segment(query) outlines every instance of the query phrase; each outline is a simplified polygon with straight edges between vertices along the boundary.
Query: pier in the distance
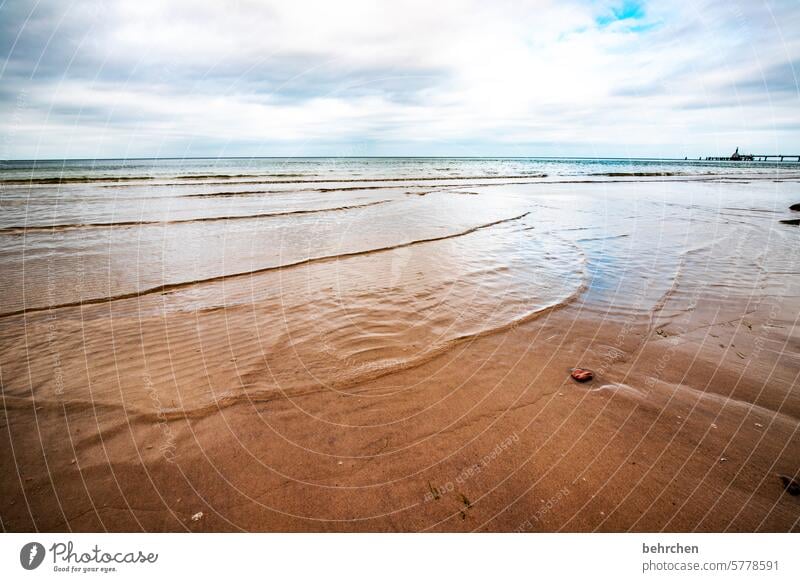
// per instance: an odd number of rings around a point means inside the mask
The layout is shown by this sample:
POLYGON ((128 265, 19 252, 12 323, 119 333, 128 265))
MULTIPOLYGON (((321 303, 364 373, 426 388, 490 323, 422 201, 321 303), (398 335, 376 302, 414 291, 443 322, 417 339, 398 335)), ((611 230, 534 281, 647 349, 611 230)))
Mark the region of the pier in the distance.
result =
POLYGON ((739 154, 739 148, 737 147, 734 153, 728 157, 706 157, 705 161, 759 161, 800 162, 800 154, 739 154))

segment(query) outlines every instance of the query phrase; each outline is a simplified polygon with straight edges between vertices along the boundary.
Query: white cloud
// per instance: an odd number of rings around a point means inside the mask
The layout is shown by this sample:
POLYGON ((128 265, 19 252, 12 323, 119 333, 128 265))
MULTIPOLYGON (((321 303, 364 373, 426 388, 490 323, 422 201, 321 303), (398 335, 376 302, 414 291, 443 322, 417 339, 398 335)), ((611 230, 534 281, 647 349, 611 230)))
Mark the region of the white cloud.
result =
POLYGON ((745 150, 798 150, 798 94, 793 63, 800 62, 800 11, 795 3, 644 2, 633 18, 614 21, 632 2, 428 2, 188 2, 118 1, 44 5, 25 23, 26 9, 6 21, 4 47, 20 33, 4 74, 5 146, 8 157, 222 154, 291 154, 346 153, 358 143, 370 143, 365 153, 422 154, 584 154, 699 155, 741 144, 745 150))

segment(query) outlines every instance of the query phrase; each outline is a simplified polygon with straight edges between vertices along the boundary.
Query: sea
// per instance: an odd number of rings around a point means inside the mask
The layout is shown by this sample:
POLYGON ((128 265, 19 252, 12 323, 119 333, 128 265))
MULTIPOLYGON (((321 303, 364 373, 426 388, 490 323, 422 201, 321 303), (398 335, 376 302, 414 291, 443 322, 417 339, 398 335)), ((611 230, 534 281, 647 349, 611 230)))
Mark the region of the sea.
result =
POLYGON ((720 307, 715 317, 796 293, 800 228, 792 223, 800 214, 788 208, 800 201, 800 163, 676 160, 493 158, 231 158, 227 159, 163 159, 4 161, 0 165, 0 323, 39 316, 75 321, 114 316, 114 320, 183 317, 200 325, 208 314, 224 312, 231 326, 249 325, 278 385, 294 382, 298 367, 279 355, 290 349, 316 381, 328 385, 346 385, 425 361, 468 339, 497 332, 569 305, 580 306, 582 317, 619 321, 674 317, 700 300, 720 307))

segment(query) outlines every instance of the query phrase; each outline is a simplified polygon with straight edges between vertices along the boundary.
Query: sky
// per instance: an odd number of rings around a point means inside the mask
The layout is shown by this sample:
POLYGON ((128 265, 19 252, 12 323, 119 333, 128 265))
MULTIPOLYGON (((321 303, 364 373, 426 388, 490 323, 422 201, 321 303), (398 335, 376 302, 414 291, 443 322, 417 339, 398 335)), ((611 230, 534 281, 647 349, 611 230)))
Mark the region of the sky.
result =
POLYGON ((677 0, 441 1, 172 0, 159 2, 139 0, 7 0, 0 4, 0 159, 262 156, 495 156, 692 157, 730 154, 735 147, 746 153, 800 153, 800 1, 677 0))

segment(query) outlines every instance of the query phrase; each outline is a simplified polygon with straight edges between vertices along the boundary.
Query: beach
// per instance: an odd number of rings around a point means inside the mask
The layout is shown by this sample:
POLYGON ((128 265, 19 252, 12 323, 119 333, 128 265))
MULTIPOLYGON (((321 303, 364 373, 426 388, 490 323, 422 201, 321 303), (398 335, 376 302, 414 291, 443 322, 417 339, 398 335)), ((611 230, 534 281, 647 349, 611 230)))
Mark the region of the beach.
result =
POLYGON ((800 202, 800 165, 789 163, 718 163, 675 161, 397 158, 290 158, 280 159, 4 162, 1 181, 0 413, 0 515, 3 531, 369 531, 616 532, 639 531, 800 531, 800 499, 785 484, 800 472, 800 227, 780 222, 800 217, 790 206, 800 202), (594 379, 582 384, 569 377, 573 368, 590 368, 594 379))

